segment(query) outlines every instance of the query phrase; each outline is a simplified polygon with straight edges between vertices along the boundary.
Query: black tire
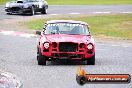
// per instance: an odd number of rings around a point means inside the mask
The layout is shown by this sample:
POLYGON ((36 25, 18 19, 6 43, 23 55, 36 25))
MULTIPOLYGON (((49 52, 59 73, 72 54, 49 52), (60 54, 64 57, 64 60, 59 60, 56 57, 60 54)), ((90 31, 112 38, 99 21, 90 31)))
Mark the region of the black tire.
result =
POLYGON ((8 15, 12 15, 12 13, 10 12, 5 13, 8 15))
POLYGON ((91 58, 87 60, 87 65, 95 65, 95 52, 94 54, 91 58))
POLYGON ((32 5, 31 10, 31 15, 32 17, 35 13, 34 7, 32 5))
POLYGON ((46 59, 41 53, 38 49, 37 52, 37 57, 38 65, 46 65, 46 59))
POLYGON ((79 85, 84 85, 86 82, 87 81, 85 77, 83 76, 76 76, 76 80, 79 85))
POLYGON ((47 14, 47 10, 46 7, 43 7, 41 13, 43 14, 47 14))

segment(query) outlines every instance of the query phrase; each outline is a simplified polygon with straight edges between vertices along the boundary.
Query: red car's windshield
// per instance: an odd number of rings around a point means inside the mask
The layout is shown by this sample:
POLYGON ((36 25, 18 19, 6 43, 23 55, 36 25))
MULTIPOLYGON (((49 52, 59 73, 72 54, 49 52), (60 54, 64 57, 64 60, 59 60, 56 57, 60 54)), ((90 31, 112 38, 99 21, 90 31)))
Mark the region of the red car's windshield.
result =
POLYGON ((57 33, 62 34, 78 35, 89 35, 89 30, 87 26, 87 25, 82 24, 70 23, 51 23, 53 24, 48 24, 45 29, 45 34, 59 34, 57 33))

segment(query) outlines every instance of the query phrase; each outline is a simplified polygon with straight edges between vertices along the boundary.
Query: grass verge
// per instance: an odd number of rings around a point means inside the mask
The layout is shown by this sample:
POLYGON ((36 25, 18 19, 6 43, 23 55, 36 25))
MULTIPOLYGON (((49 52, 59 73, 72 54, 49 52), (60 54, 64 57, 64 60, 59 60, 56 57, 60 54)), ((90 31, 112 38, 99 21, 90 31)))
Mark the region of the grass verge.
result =
POLYGON ((102 4, 132 4, 132 0, 47 0, 47 2, 51 5, 89 5, 102 4))
POLYGON ((36 30, 42 30, 44 23, 45 22, 48 20, 56 20, 60 19, 71 20, 78 20, 86 22, 90 25, 90 30, 92 34, 92 35, 97 36, 104 36, 115 37, 119 37, 127 39, 132 39, 132 14, 121 14, 117 15, 104 15, 94 16, 90 16, 74 17, 55 17, 43 19, 39 19, 29 20, 31 21, 20 23, 23 25, 31 29, 36 30))
MULTIPOLYGON (((106 5, 115 4, 132 4, 132 0, 46 0, 49 4, 50 5, 95 5, 108 4, 106 5)), ((0 0, 0 4, 4 4, 9 1, 13 1, 11 0, 0 0)))
POLYGON ((7 2, 8 2, 12 0, 0 0, 0 5, 5 4, 7 2))

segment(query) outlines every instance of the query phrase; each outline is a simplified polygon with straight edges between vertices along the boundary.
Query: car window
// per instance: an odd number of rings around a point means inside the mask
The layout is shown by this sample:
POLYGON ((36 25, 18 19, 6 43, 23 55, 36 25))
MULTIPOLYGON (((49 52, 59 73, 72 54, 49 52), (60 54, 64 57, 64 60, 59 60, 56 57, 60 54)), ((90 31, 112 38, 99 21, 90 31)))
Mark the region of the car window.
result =
POLYGON ((89 35, 89 30, 87 26, 87 25, 82 24, 68 23, 56 23, 52 24, 48 24, 46 27, 45 34, 54 34, 58 33, 63 34, 78 35, 89 35))

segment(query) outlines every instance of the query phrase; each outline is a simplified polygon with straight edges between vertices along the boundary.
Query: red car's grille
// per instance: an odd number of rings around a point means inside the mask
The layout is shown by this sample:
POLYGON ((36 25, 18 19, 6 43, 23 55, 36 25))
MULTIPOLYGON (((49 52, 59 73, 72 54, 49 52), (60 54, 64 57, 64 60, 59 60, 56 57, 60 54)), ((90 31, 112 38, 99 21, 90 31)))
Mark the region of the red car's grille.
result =
POLYGON ((62 42, 60 43, 59 44, 59 51, 62 52, 76 52, 78 49, 78 44, 77 43, 67 42, 62 42))

